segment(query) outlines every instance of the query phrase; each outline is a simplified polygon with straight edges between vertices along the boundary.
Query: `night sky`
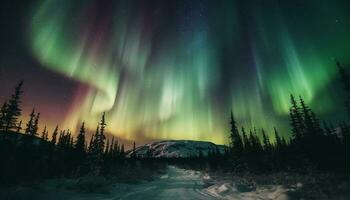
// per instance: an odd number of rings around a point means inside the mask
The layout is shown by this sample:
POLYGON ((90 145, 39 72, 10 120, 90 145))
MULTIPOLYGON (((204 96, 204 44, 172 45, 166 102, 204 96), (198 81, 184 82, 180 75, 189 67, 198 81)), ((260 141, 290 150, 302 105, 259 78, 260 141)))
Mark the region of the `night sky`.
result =
POLYGON ((350 1, 296 0, 243 0, 239 1, 151 0, 144 1, 90 0, 79 1, 67 0, 13 1, 1 2, 0 63, 0 104, 9 97, 20 80, 24 80, 23 119, 27 120, 33 105, 41 114, 41 129, 45 124, 52 130, 57 123, 62 128, 75 131, 83 120, 93 132, 102 113, 106 111, 107 130, 119 138, 140 142, 163 139, 182 139, 205 140, 226 144, 229 130, 229 111, 233 109, 239 126, 245 125, 248 130, 253 127, 266 129, 272 137, 273 126, 277 127, 283 136, 289 133, 288 111, 290 94, 301 95, 321 119, 337 122, 347 118, 343 109, 343 95, 334 58, 345 64, 345 68, 350 62, 350 1))

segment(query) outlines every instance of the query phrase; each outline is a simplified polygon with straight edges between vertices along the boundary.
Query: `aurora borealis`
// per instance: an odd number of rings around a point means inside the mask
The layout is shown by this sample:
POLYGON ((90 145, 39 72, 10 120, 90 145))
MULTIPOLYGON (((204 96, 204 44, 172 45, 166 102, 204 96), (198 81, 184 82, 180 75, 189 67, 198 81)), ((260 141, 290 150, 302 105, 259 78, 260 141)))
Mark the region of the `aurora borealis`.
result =
POLYGON ((345 1, 324 1, 320 0, 300 1, 255 1, 251 0, 213 1, 165 1, 161 0, 137 1, 89 0, 82 1, 62 0, 44 0, 24 5, 19 3, 9 7, 18 10, 9 18, 5 16, 14 10, 5 10, 1 20, 9 24, 17 24, 21 28, 13 28, 2 35, 0 79, 7 83, 0 86, 2 91, 1 101, 9 94, 18 80, 24 79, 26 93, 32 93, 24 100, 26 116, 34 104, 43 115, 43 122, 52 128, 57 123, 63 128, 75 130, 83 120, 92 132, 102 113, 106 112, 109 133, 123 139, 140 141, 164 139, 182 139, 207 140, 219 143, 226 143, 228 132, 228 120, 230 109, 234 110, 238 123, 247 127, 265 128, 270 131, 275 125, 282 133, 289 130, 288 118, 289 94, 301 95, 322 119, 341 120, 342 94, 334 61, 335 57, 344 63, 350 64, 350 24, 349 3, 345 1), (57 82, 53 83, 44 76, 54 77, 57 82), (46 94, 50 100, 39 99, 46 94), (20 62, 16 59, 25 57, 20 62))

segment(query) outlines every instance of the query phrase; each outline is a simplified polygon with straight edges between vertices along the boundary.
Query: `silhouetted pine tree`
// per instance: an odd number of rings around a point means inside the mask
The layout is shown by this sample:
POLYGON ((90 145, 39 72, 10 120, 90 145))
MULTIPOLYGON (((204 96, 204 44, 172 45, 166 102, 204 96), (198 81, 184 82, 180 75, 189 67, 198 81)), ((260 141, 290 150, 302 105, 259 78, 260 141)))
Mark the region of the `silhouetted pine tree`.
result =
POLYGON ((348 113, 349 118, 350 116, 350 80, 349 76, 346 72, 344 68, 340 63, 341 62, 336 61, 336 64, 338 68, 339 73, 341 77, 341 81, 343 85, 344 90, 346 94, 345 106, 348 113))
POLYGON ((52 134, 51 144, 52 142, 52 144, 56 144, 57 137, 58 133, 58 125, 57 125, 54 130, 52 134))
POLYGON ((74 145, 75 150, 79 156, 80 155, 85 154, 85 123, 83 122, 80 128, 79 135, 78 133, 77 139, 75 143, 75 147, 74 145))
POLYGON ((22 88, 23 82, 21 82, 16 86, 15 91, 15 93, 14 93, 9 101, 6 113, 4 120, 5 131, 7 131, 16 128, 17 126, 18 117, 20 116, 22 111, 19 105, 21 103, 20 99, 22 92, 23 94, 22 88))
POLYGON ((316 131, 315 124, 312 118, 312 111, 305 103, 301 96, 299 96, 301 108, 302 110, 302 114, 304 122, 305 128, 305 133, 304 138, 305 136, 308 140, 308 142, 310 142, 309 140, 317 135, 316 131))
POLYGON ((100 134, 99 142, 100 147, 102 150, 103 151, 105 143, 104 142, 106 138, 104 134, 105 126, 106 128, 105 117, 105 113, 103 113, 100 123, 100 132, 99 136, 100 134))
POLYGON ((73 148, 71 133, 67 130, 68 131, 64 130, 60 132, 58 140, 56 147, 55 155, 58 162, 55 165, 58 170, 59 174, 65 175, 66 176, 70 176, 74 171, 74 164, 75 162, 73 154, 74 150, 74 146, 73 148))
POLYGON ((242 139, 237 128, 236 121, 234 120, 234 116, 232 110, 231 112, 231 119, 230 123, 231 127, 230 134, 230 143, 231 151, 236 160, 238 156, 240 156, 243 151, 243 144, 242 139))
POLYGON ((100 129, 99 124, 96 129, 96 131, 92 138, 90 147, 89 148, 89 163, 90 169, 89 173, 92 175, 97 176, 99 175, 101 171, 102 161, 103 161, 102 157, 103 149, 100 148, 100 135, 99 131, 100 129))
POLYGON ((0 110, 0 130, 4 130, 5 128, 5 119, 7 111, 8 105, 7 101, 5 101, 0 110))
POLYGON ((38 129, 39 123, 40 113, 37 113, 36 117, 35 118, 32 131, 31 135, 36 135, 34 136, 38 135, 38 129))
POLYGON ((298 105, 293 95, 291 93, 290 97, 291 101, 290 116, 290 122, 292 129, 292 136, 295 141, 300 141, 304 134, 304 126, 303 122, 302 113, 300 112, 301 108, 298 105))
POLYGON ((97 138, 96 138, 98 143, 99 153, 101 153, 102 154, 104 150, 105 146, 105 140, 106 138, 104 132, 106 126, 105 119, 105 113, 103 113, 101 120, 99 126, 100 124, 100 130, 97 138))
POLYGON ((263 147, 265 151, 270 151, 271 149, 271 144, 269 139, 264 130, 263 128, 262 130, 262 134, 264 147, 263 147))
POLYGON ((80 128, 80 130, 74 145, 74 151, 75 163, 78 168, 78 174, 80 173, 84 173, 85 169, 81 169, 84 165, 86 157, 85 146, 85 123, 83 122, 80 128))
POLYGON ((25 133, 28 134, 32 135, 34 126, 35 110, 34 107, 30 115, 30 118, 26 126, 25 133))
POLYGON ((263 149, 261 144, 260 140, 257 135, 256 129, 254 126, 254 130, 253 134, 250 135, 250 139, 253 149, 254 152, 256 153, 260 153, 262 150, 263 149))
POLYGON ((96 176, 100 175, 101 171, 101 168, 103 163, 103 159, 105 144, 104 142, 106 138, 105 139, 104 130, 106 125, 105 120, 105 113, 103 113, 101 120, 98 126, 97 127, 96 132, 93 138, 92 142, 92 146, 91 146, 89 158, 90 162, 90 172, 91 174, 96 176))
POLYGON ((41 134, 41 138, 44 140, 47 140, 48 138, 47 128, 46 125, 45 125, 43 130, 41 134))
POLYGON ((244 128, 243 125, 241 129, 242 134, 242 138, 244 145, 244 147, 245 151, 250 150, 251 146, 250 148, 250 143, 244 128))
POLYGON ((275 146, 277 150, 281 149, 281 148, 283 144, 282 145, 282 140, 278 133, 277 129, 274 127, 275 140, 276 142, 275 141, 275 146))

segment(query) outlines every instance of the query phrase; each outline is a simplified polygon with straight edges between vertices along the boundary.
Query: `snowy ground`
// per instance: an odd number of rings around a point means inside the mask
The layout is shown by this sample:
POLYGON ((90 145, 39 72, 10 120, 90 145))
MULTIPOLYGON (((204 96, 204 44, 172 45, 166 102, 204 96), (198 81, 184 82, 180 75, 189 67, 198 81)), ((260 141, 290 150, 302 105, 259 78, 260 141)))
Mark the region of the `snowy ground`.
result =
POLYGON ((228 182, 219 182, 207 188, 203 189, 204 192, 218 199, 233 200, 255 200, 259 199, 270 200, 287 200, 292 199, 287 195, 288 189, 281 186, 272 185, 254 189, 249 188, 249 187, 228 182))
POLYGON ((209 176, 196 171, 180 169, 173 166, 169 166, 166 174, 162 175, 159 179, 153 181, 136 184, 125 184, 106 182, 102 179, 87 180, 88 185, 91 181, 96 185, 92 186, 101 188, 88 192, 83 192, 81 190, 85 183, 77 182, 77 180, 51 180, 41 183, 24 186, 20 186, 4 191, 0 192, 8 194, 6 198, 0 196, 1 199, 40 199, 61 200, 59 199, 72 200, 116 200, 120 199, 141 200, 167 200, 192 200, 223 199, 271 199, 280 200, 289 199, 286 194, 287 190, 280 186, 265 186, 261 188, 256 188, 252 189, 246 186, 232 183, 232 181, 214 181, 209 176))

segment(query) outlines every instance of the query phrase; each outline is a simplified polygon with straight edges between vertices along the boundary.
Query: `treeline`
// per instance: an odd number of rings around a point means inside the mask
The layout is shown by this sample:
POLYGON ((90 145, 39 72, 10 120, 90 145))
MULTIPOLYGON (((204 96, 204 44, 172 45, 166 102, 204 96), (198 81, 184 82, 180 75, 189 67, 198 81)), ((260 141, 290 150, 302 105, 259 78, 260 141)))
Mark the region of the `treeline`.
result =
POLYGON ((14 93, 9 100, 4 103, 0 111, 0 183, 11 183, 26 180, 31 180, 41 178, 70 177, 77 177, 87 175, 91 175, 96 176, 117 173, 118 169, 135 163, 132 161, 127 161, 125 154, 124 145, 119 143, 114 137, 110 140, 106 138, 105 133, 106 122, 105 121, 105 114, 103 114, 101 119, 97 126, 96 131, 87 143, 86 138, 86 131, 84 121, 81 125, 80 130, 76 137, 68 130, 59 130, 58 125, 53 131, 50 138, 46 125, 41 133, 38 132, 40 113, 36 113, 34 108, 31 114, 22 134, 22 121, 19 121, 22 111, 20 107, 23 82, 20 82, 15 89, 14 93))
MULTIPOLYGON (((163 168, 167 164, 175 164, 186 168, 240 172, 245 171, 261 173, 267 172, 286 171, 308 172, 310 170, 323 170, 343 172, 350 172, 350 127, 346 122, 342 122, 336 126, 326 121, 321 121, 313 111, 305 102, 302 97, 295 97, 290 94, 290 118, 291 132, 283 136, 274 128, 274 137, 270 137, 263 129, 259 130, 255 128, 248 130, 243 127, 238 128, 232 111, 231 118, 230 145, 223 153, 215 149, 210 150, 208 155, 203 155, 201 151, 188 158, 164 158, 158 159, 147 156, 143 158, 138 157, 134 147, 127 158, 123 145, 113 138, 110 140, 106 138, 105 131, 106 125, 105 114, 103 114, 94 134, 86 141, 85 122, 81 124, 80 130, 74 139, 72 132, 68 130, 59 130, 58 125, 50 135, 46 127, 39 134, 40 113, 33 109, 24 128, 22 128, 22 123, 19 119, 22 113, 20 108, 23 82, 17 85, 9 101, 5 101, 0 110, 0 183, 14 183, 19 181, 46 178, 69 177, 79 177, 87 175, 98 176, 103 175, 123 177, 128 180, 147 177, 153 171, 163 168)), ((350 77, 342 66, 337 62, 338 67, 346 96, 345 107, 350 117, 350 77)))
MULTIPOLYGON (((285 138, 281 136, 274 127, 274 139, 272 142, 263 129, 259 132, 255 129, 247 132, 243 126, 240 131, 231 111, 231 120, 230 143, 229 153, 227 158, 233 171, 244 171, 244 170, 256 172, 282 171, 291 171, 306 172, 310 170, 328 170, 341 172, 350 171, 350 126, 345 122, 339 123, 337 127, 325 121, 321 122, 311 108, 305 102, 301 96, 298 100, 292 95, 290 95, 290 110, 289 108, 291 130, 290 135, 285 138)), ((338 67, 347 97, 345 105, 346 110, 350 115, 350 78, 342 66, 337 62, 338 67)))

